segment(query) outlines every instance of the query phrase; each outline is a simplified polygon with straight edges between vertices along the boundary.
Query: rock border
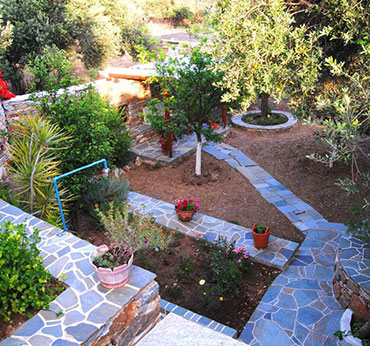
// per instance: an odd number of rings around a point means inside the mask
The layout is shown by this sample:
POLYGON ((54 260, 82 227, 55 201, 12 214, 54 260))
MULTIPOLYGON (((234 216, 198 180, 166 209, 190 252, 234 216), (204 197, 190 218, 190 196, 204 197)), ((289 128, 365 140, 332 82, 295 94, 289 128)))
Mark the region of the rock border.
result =
POLYGON ((282 124, 276 125, 268 125, 266 126, 250 124, 243 121, 242 119, 244 115, 251 114, 259 113, 261 110, 254 110, 236 115, 231 117, 231 121, 233 125, 243 128, 251 130, 264 131, 280 131, 289 129, 293 127, 297 124, 297 119, 293 117, 293 116, 290 112, 277 110, 272 110, 272 113, 277 114, 282 114, 288 118, 288 121, 282 124))

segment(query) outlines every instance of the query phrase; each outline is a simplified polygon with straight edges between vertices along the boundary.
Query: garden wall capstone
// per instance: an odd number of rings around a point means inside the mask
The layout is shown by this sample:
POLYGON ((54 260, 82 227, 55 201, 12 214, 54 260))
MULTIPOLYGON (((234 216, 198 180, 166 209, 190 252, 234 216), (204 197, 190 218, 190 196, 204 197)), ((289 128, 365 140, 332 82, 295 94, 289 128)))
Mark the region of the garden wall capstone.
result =
POLYGON ((343 307, 351 309, 356 316, 362 318, 366 319, 370 318, 370 246, 357 239, 352 237, 348 234, 344 234, 340 242, 340 247, 338 250, 335 263, 335 275, 333 281, 333 289, 336 298, 343 307))
POLYGON ((21 345, 44 346, 51 345, 55 346, 90 345, 134 345, 160 320, 160 303, 159 290, 154 274, 133 265, 130 282, 122 288, 116 289, 106 289, 99 284, 97 278, 90 265, 89 258, 96 247, 68 232, 61 233, 61 230, 0 200, 0 224, 9 221, 16 223, 26 223, 28 232, 32 233, 35 227, 40 229, 41 241, 38 246, 43 257, 44 266, 48 269, 55 278, 60 278, 69 287, 53 301, 49 305, 49 309, 42 310, 16 330, 11 336, 0 343, 1 346, 16 346, 21 345))

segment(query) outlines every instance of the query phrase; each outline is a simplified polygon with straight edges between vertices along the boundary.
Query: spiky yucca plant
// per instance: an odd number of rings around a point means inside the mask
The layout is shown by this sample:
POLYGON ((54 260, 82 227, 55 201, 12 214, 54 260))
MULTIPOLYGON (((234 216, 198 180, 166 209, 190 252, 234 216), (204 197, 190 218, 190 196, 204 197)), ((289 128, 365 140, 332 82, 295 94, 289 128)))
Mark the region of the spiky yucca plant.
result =
MULTIPOLYGON (((61 174, 59 168, 58 153, 55 146, 68 138, 58 126, 53 124, 44 117, 39 116, 23 115, 19 119, 14 125, 14 129, 13 134, 14 138, 10 146, 11 160, 10 171, 12 172, 14 181, 18 184, 17 189, 17 195, 21 198, 21 202, 27 205, 29 212, 47 220, 55 220, 55 216, 58 209, 55 193, 52 183, 53 178, 61 174)), ((67 191, 61 188, 60 194, 64 203, 67 201, 67 191)))

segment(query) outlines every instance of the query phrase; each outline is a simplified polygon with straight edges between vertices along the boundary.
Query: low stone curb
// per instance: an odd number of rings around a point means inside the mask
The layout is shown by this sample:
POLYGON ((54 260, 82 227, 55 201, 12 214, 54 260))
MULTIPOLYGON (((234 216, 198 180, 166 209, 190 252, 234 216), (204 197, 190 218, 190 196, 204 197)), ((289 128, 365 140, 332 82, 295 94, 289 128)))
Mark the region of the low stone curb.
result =
POLYGON ((275 114, 281 114, 285 115, 288 119, 288 121, 282 124, 276 125, 266 125, 266 126, 250 124, 243 121, 242 119, 244 115, 260 113, 259 109, 258 110, 250 111, 237 115, 231 117, 232 124, 238 127, 251 130, 262 131, 280 131, 287 130, 293 127, 297 124, 297 119, 293 117, 292 113, 285 111, 277 111, 273 110, 272 113, 275 114))

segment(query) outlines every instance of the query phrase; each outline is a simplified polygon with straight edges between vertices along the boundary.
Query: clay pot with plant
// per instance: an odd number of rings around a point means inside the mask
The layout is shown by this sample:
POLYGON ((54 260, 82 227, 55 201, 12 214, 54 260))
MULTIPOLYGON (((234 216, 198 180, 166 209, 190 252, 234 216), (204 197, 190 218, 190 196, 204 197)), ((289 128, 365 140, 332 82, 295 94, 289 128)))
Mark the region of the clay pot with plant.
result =
POLYGON ((111 244, 99 246, 90 258, 91 264, 101 284, 107 288, 118 288, 123 286, 130 280, 130 273, 134 255, 137 250, 145 248, 155 248, 162 249, 166 247, 171 239, 171 234, 167 232, 155 222, 155 219, 150 215, 143 215, 138 212, 132 212, 126 202, 117 207, 112 201, 108 209, 102 210, 97 207, 96 212, 102 223, 111 244))
POLYGON ((253 224, 252 228, 252 232, 254 241, 255 247, 260 248, 265 248, 267 247, 270 234, 270 227, 265 226, 257 224, 253 224))
POLYGON ((175 206, 175 210, 178 216, 181 221, 186 222, 190 221, 195 213, 198 211, 199 207, 199 203, 191 199, 185 199, 183 200, 177 200, 175 206))

